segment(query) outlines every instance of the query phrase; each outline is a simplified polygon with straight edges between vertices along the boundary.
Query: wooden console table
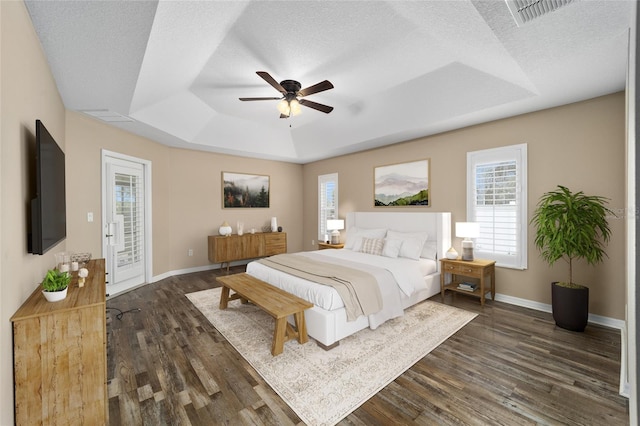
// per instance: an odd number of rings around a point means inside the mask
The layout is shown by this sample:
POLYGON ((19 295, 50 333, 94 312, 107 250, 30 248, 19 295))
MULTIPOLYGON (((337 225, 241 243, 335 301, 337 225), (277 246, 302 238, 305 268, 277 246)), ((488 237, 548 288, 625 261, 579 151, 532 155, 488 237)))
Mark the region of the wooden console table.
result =
POLYGON ((66 299, 56 302, 47 302, 39 286, 12 317, 14 346, 15 419, 16 425, 39 424, 73 424, 108 425, 106 342, 106 308, 105 265, 104 259, 91 260, 87 266, 89 273, 83 288, 78 287, 77 274, 73 274, 66 299))
POLYGON ((286 253, 287 247, 286 233, 282 232, 263 233, 223 236, 208 236, 208 256, 211 263, 219 263, 222 267, 225 262, 229 271, 229 262, 270 256, 278 254, 286 253))

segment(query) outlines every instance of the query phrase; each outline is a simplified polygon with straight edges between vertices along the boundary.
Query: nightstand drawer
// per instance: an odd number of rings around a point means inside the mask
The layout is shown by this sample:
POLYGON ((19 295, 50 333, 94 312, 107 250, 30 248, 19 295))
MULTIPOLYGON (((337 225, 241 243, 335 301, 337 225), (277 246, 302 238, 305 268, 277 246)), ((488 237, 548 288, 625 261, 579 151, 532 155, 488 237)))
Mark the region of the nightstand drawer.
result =
POLYGON ((482 266, 457 264, 445 263, 443 267, 444 272, 455 274, 460 274, 472 277, 480 277, 484 268, 482 266))

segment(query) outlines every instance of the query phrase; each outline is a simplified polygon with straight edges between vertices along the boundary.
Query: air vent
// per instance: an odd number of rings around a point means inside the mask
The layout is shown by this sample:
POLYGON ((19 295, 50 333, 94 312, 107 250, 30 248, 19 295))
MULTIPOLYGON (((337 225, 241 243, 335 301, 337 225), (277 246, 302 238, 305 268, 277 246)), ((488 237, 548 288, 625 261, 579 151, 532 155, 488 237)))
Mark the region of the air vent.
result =
POLYGON ((133 122, 134 120, 127 116, 111 111, 104 109, 100 109, 96 110, 82 110, 82 112, 86 114, 107 122, 113 123, 114 122, 133 122))
POLYGON ((573 2, 573 0, 505 0, 518 26, 521 26, 526 23, 558 9, 573 2))

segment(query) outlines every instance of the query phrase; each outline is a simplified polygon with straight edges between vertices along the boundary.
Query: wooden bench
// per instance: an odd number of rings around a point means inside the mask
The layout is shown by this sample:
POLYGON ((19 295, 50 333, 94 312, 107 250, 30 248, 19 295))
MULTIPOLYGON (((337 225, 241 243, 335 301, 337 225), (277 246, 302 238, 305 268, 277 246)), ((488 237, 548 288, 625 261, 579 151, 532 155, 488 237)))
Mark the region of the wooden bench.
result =
POLYGON ((275 327, 271 352, 274 356, 283 353, 284 342, 297 337, 298 343, 303 344, 308 341, 304 313, 305 309, 311 308, 313 304, 245 273, 240 273, 216 278, 222 286, 220 301, 220 310, 226 309, 230 300, 241 299, 242 303, 249 301, 262 309, 275 319, 275 327), (287 319, 290 314, 294 316, 295 324, 297 331, 288 323, 287 319), (236 293, 230 296, 230 290, 236 293))

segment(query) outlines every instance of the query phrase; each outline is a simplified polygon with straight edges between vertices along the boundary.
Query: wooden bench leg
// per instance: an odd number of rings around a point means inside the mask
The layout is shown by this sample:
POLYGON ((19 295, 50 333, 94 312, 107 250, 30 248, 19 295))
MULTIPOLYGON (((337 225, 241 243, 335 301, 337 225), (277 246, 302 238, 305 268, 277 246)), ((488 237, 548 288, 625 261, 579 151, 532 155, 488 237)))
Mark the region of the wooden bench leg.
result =
POLYGON ((287 317, 275 319, 275 327, 271 353, 274 356, 278 355, 282 353, 284 344, 287 327, 287 317))
POLYGON ((219 309, 222 310, 226 309, 228 305, 229 295, 230 289, 227 287, 223 286, 222 289, 220 299, 219 309))
POLYGON ((305 320, 304 311, 294 314, 295 323, 297 331, 298 343, 303 344, 308 341, 308 337, 306 328, 306 324, 305 320))

